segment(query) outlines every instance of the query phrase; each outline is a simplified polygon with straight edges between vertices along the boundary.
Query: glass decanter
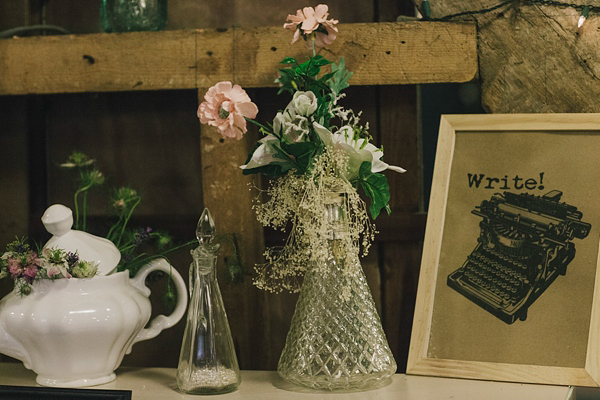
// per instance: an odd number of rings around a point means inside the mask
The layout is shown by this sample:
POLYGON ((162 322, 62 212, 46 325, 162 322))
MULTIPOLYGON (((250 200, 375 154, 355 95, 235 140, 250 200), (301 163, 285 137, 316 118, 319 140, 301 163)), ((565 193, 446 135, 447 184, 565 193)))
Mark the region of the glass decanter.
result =
POLYGON ((346 254, 340 250, 339 243, 347 233, 348 210, 345 193, 329 193, 324 217, 328 227, 327 235, 328 249, 327 253, 314 262, 319 264, 310 268, 306 273, 283 351, 279 360, 277 371, 281 377, 292 383, 318 390, 364 390, 385 381, 396 372, 397 367, 388 343, 359 259, 358 248, 355 254, 346 254))
POLYGON ((200 246, 191 251, 193 262, 190 267, 189 291, 190 297, 186 326, 183 339, 176 378, 179 389, 184 392, 194 394, 213 394, 230 392, 236 389, 242 380, 225 309, 216 276, 216 266, 219 244, 212 244, 216 232, 215 225, 209 210, 205 208, 198 223, 196 234, 200 246))

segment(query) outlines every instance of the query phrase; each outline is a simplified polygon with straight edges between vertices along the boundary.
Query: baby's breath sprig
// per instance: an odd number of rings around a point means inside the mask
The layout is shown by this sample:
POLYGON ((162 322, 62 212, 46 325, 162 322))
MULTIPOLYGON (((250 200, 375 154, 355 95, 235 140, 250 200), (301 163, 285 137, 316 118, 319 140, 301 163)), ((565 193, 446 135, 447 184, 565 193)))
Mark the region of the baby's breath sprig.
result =
MULTIPOLYGON (((269 198, 266 202, 254 205, 258 220, 264 225, 283 230, 291 222, 291 231, 284 246, 269 248, 264 253, 267 262, 256 266, 255 270, 257 274, 254 284, 261 289, 276 293, 283 291, 298 292, 302 279, 306 272, 324 267, 318 260, 324 260, 331 256, 333 250, 336 256, 347 265, 358 261, 352 258, 358 254, 362 244, 362 254, 366 255, 376 232, 375 227, 368 216, 366 205, 350 182, 340 177, 336 171, 346 168, 347 158, 342 153, 328 148, 324 153, 315 158, 311 172, 304 175, 297 175, 292 172, 274 181, 267 191, 269 198), (339 207, 344 219, 339 225, 334 225, 324 217, 331 207, 339 207), (330 240, 332 232, 337 232, 333 241, 330 240)), ((351 269, 345 270, 352 274, 351 269)))

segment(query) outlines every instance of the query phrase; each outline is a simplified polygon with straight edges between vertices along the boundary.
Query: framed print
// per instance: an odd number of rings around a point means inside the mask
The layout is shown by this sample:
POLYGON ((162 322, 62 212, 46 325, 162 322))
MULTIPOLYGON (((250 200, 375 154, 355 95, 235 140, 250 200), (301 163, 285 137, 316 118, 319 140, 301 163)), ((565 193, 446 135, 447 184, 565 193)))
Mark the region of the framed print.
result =
POLYGON ((561 385, 598 386, 600 382, 600 276, 598 269, 600 234, 600 114, 499 114, 493 115, 442 115, 440 128, 407 370, 411 374, 561 385))

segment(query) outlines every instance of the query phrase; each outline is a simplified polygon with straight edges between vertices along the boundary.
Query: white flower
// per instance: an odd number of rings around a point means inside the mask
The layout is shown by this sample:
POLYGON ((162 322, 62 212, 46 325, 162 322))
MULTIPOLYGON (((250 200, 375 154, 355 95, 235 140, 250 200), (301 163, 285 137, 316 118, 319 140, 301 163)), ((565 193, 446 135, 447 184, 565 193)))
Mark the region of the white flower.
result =
POLYGON ((309 91, 306 92, 302 91, 298 91, 294 93, 294 94, 292 99, 285 110, 291 117, 298 115, 305 116, 309 116, 315 112, 318 104, 316 96, 313 92, 309 91))
POLYGON ((61 260, 57 263, 50 261, 51 253, 57 249, 51 248, 45 248, 42 250, 41 267, 46 270, 46 273, 49 278, 58 277, 70 278, 72 277, 68 270, 68 263, 66 259, 61 260))
POLYGON ((286 143, 296 143, 305 141, 309 134, 309 121, 307 117, 300 115, 291 116, 287 111, 279 112, 274 119, 273 124, 273 131, 279 135, 286 143))
POLYGON ((72 275, 77 278, 87 278, 92 277, 96 275, 99 264, 98 262, 79 261, 72 269, 72 275))
POLYGON ((291 143, 296 143, 305 141, 309 133, 309 122, 308 117, 316 111, 318 104, 316 96, 313 92, 309 91, 305 92, 301 91, 297 91, 283 112, 278 112, 273 121, 273 131, 281 137, 284 142, 291 143))
POLYGON ((282 127, 291 122, 292 116, 291 118, 290 114, 284 111, 285 112, 278 112, 275 117, 273 121, 273 131, 278 134, 281 132, 282 127))
POLYGON ((261 167, 277 161, 282 161, 275 157, 276 151, 275 147, 279 147, 279 140, 273 135, 269 134, 260 140, 259 143, 261 143, 254 152, 250 160, 247 164, 240 166, 241 169, 249 169, 261 167))
POLYGON ((346 176, 347 180, 352 180, 358 177, 360 166, 363 162, 371 162, 371 173, 377 173, 389 169, 401 173, 406 172, 406 170, 400 167, 390 165, 382 161, 383 151, 367 141, 363 138, 355 138, 352 127, 347 125, 340 128, 336 133, 332 133, 326 128, 318 123, 314 122, 313 127, 323 142, 327 146, 331 146, 335 149, 343 151, 349 158, 348 165, 348 170, 346 176))

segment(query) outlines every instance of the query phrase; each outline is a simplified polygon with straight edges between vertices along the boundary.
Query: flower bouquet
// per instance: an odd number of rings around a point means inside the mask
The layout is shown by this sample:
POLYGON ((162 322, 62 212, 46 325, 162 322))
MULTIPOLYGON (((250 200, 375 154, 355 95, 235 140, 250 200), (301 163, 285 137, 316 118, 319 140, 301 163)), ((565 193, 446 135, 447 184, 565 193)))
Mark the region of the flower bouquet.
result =
POLYGON ((340 105, 352 74, 346 68, 343 57, 336 63, 318 54, 318 49, 333 42, 338 32, 337 21, 328 18, 328 7, 322 3, 314 8, 307 7, 288 17, 283 27, 293 32, 292 44, 303 37, 311 54, 306 61, 285 57, 276 82, 280 85, 279 93, 290 93, 292 98, 284 109, 278 112, 270 123, 255 122, 259 110, 241 87, 230 82, 219 82, 208 90, 197 111, 200 122, 216 127, 224 138, 241 139, 246 132, 248 122, 257 125, 262 137, 241 167, 243 174, 262 174, 272 179, 266 193, 268 199, 262 202, 260 190, 254 206, 258 219, 263 225, 290 231, 284 246, 266 249, 266 263, 256 266, 255 286, 274 292, 285 290, 301 292, 278 368, 280 375, 291 382, 317 389, 367 388, 395 373, 396 365, 386 340, 359 261, 359 253, 366 254, 376 232, 369 215, 375 220, 383 208, 389 212, 390 193, 386 177, 381 172, 385 170, 404 172, 402 168, 386 164, 382 159, 384 151, 372 143, 368 123, 362 124, 358 113, 340 105), (358 193, 359 188, 370 199, 369 208, 358 193))

